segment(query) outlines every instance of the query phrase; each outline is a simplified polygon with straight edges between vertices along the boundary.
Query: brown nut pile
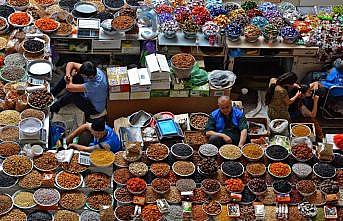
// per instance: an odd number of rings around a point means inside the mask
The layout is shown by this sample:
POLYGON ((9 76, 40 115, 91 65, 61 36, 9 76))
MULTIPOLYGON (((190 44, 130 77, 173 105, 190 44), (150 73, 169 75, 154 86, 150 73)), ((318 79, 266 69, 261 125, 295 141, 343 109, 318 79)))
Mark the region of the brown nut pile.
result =
POLYGON ((168 180, 164 178, 157 178, 152 181, 152 186, 154 189, 155 190, 159 192, 168 192, 166 191, 170 190, 170 184, 168 180))
POLYGON ((190 145, 200 145, 204 144, 208 142, 208 140, 205 134, 201 131, 197 131, 195 132, 185 133, 185 142, 190 145))
POLYGON ((103 190, 110 187, 110 179, 106 174, 102 173, 91 173, 86 177, 85 182, 86 186, 89 188, 97 190, 103 190))
POLYGON ((205 212, 211 215, 218 215, 221 211, 221 204, 215 201, 211 201, 207 202, 203 204, 203 208, 205 212))
POLYGON ((35 167, 39 169, 40 170, 44 171, 48 171, 56 169, 59 165, 59 164, 56 158, 54 153, 48 152, 44 152, 42 155, 37 158, 34 159, 34 163, 35 167))
POLYGON ((34 109, 27 109, 23 111, 20 116, 21 118, 21 120, 31 117, 37 118, 38 119, 42 121, 43 121, 45 116, 44 112, 34 109))
POLYGON ((7 157, 15 155, 19 153, 20 149, 20 148, 19 144, 10 142, 2 142, 4 143, 0 143, 0 156, 5 157, 7 157))
POLYGON ((2 129, 0 133, 0 140, 5 141, 17 141, 19 138, 19 128, 17 127, 6 127, 2 128, 2 129))
POLYGON ((71 211, 65 210, 59 210, 55 213, 54 220, 57 221, 79 221, 79 217, 77 213, 71 211))
POLYGON ((76 174, 74 174, 66 172, 61 172, 57 177, 57 181, 58 185, 59 185, 64 188, 69 189, 75 188, 81 183, 81 179, 80 175, 76 174))
POLYGON ((1 194, 0 197, 0 214, 7 212, 11 207, 13 203, 11 197, 7 195, 1 194))
POLYGON ((122 16, 118 16, 112 20, 112 27, 116 30, 122 31, 128 29, 132 27, 134 23, 134 19, 132 17, 125 15, 120 15, 122 16))
POLYGON ((69 191, 71 192, 67 192, 63 193, 59 202, 60 205, 64 208, 70 210, 76 210, 81 208, 85 205, 86 201, 86 196, 83 192, 79 191, 69 191))
POLYGON ((84 171, 88 168, 88 166, 79 164, 78 162, 79 154, 75 152, 70 162, 68 163, 62 163, 61 165, 62 169, 68 172, 73 173, 80 173, 84 171))
POLYGON ((172 167, 174 172, 182 176, 187 176, 192 174, 193 172, 194 174, 195 167, 193 163, 188 161, 178 161, 174 163, 172 167))
POLYGON ((168 152, 168 147, 160 143, 152 143, 154 144, 150 144, 147 149, 147 156, 152 159, 157 161, 165 159, 168 155, 169 151, 168 152))
POLYGON ((159 177, 163 177, 165 176, 169 173, 170 169, 170 166, 166 163, 155 163, 150 166, 151 173, 152 172, 155 176, 159 177))
POLYGON ((172 59, 172 64, 177 68, 184 68, 182 69, 190 68, 194 65, 195 61, 194 57, 190 54, 181 53, 181 54, 174 55, 172 59))
POLYGON ((93 192, 88 196, 87 201, 88 206, 93 209, 98 210, 102 207, 100 206, 111 205, 112 205, 112 198, 110 194, 106 192, 100 191, 96 191, 98 192, 93 192))
POLYGON ((114 192, 116 200, 123 203, 129 203, 133 201, 133 195, 128 191, 126 187, 125 187, 117 189, 115 192, 114 192))
POLYGON ((19 182, 19 186, 26 189, 32 189, 40 187, 42 183, 42 175, 36 170, 32 170, 31 172, 22 178, 19 182))
POLYGON ((32 168, 32 163, 30 159, 28 157, 24 156, 16 155, 15 155, 8 157, 3 163, 3 170, 7 173, 11 175, 17 176, 24 175, 29 172, 32 168))
POLYGON ((70 24, 65 22, 61 22, 60 25, 61 26, 57 29, 56 34, 57 35, 62 35, 62 36, 71 34, 73 29, 73 26, 70 24))
POLYGON ((208 121, 209 117, 205 115, 201 114, 196 114, 194 115, 190 118, 191 124, 194 128, 199 129, 205 129, 205 127, 208 121))
POLYGON ((51 93, 44 89, 40 90, 39 90, 32 92, 29 96, 29 103, 33 106, 38 108, 43 109, 47 107, 53 102, 53 98, 51 93))
POLYGON ((29 4, 29 0, 9 0, 9 2, 8 2, 11 6, 20 7, 25 6, 29 4))

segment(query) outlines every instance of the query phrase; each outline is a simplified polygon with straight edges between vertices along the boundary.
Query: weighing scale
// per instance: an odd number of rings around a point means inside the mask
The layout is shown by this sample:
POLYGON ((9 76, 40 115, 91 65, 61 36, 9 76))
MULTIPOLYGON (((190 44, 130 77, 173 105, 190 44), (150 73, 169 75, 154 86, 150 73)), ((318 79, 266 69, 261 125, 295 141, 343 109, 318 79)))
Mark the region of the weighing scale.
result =
POLYGON ((37 134, 33 135, 25 135, 21 130, 19 133, 19 139, 22 141, 20 142, 32 144, 33 143, 41 143, 45 144, 47 139, 47 132, 46 130, 42 128, 37 134))
POLYGON ((80 38, 97 38, 99 37, 100 27, 100 19, 84 18, 78 18, 77 21, 78 32, 77 35, 80 38))
POLYGON ((155 128, 158 138, 160 141, 173 140, 180 140, 184 139, 184 136, 182 131, 181 128, 178 123, 177 123, 172 119, 165 119, 161 120, 158 120, 156 124, 156 128, 155 128))
POLYGON ((91 165, 90 158, 90 153, 81 151, 79 153, 78 163, 82 165, 86 165, 89 166, 91 165))

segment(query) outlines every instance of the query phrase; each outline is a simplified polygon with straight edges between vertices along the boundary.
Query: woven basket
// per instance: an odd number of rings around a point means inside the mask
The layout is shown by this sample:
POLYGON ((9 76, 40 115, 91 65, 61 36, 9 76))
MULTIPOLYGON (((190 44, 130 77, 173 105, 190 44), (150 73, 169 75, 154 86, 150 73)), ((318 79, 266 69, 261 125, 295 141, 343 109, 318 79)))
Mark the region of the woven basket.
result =
POLYGON ((176 77, 177 78, 181 79, 190 78, 190 75, 192 70, 195 63, 195 58, 192 56, 194 62, 192 66, 188 68, 179 68, 174 66, 173 61, 175 56, 184 54, 186 53, 182 53, 174 55, 171 59, 172 63, 171 61, 171 66, 176 77))

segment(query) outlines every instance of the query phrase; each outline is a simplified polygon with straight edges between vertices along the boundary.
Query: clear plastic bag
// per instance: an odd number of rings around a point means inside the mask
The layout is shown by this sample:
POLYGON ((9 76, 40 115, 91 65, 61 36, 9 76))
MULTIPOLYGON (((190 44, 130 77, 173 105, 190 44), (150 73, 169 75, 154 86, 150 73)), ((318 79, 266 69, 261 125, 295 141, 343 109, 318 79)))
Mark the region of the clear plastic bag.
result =
POLYGON ((26 109, 28 104, 27 99, 27 94, 24 94, 22 95, 17 99, 15 109, 19 112, 21 112, 26 109))
POLYGON ((292 147, 298 144, 305 144, 310 148, 312 149, 313 147, 312 143, 309 137, 296 137, 298 138, 293 138, 291 141, 291 145, 292 147))
POLYGON ((271 121, 269 125, 271 131, 276 134, 285 134, 283 133, 287 132, 288 126, 288 121, 284 119, 275 119, 271 121), (276 125, 277 124, 279 125, 276 125))

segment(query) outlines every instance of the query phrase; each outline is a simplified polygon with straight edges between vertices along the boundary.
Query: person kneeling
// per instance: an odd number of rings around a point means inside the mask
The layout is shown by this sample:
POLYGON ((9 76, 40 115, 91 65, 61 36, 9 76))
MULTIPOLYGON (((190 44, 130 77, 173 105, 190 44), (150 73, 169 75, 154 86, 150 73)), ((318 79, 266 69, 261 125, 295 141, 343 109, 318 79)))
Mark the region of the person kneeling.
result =
POLYGON ((214 145, 218 147, 218 148, 226 144, 232 144, 237 145, 241 147, 247 142, 248 134, 248 124, 243 112, 237 107, 232 107, 231 100, 228 96, 223 96, 218 98, 218 106, 220 107, 212 112, 205 128, 206 134, 209 138, 209 143, 214 145))

